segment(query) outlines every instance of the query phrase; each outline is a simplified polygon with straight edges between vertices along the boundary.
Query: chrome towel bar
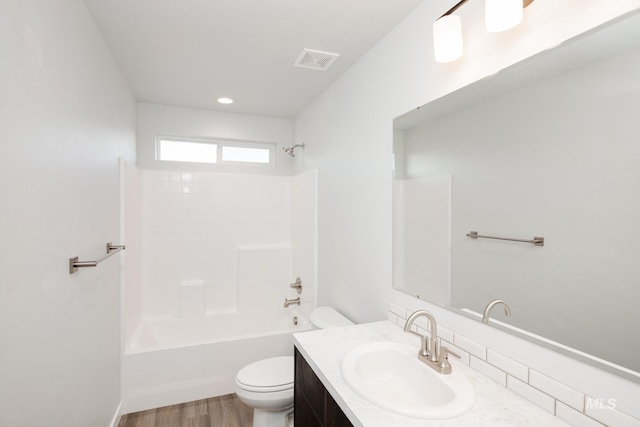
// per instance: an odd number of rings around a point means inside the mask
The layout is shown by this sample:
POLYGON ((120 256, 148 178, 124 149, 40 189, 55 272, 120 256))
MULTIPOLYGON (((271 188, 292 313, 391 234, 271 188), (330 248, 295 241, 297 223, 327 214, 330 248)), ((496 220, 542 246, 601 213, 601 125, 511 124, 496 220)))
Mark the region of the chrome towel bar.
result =
POLYGON ((544 237, 534 237, 533 240, 529 240, 509 238, 491 236, 479 235, 477 231, 471 231, 465 236, 475 239, 482 238, 502 240, 520 242, 527 243, 531 243, 537 246, 544 246, 544 237))
POLYGON ((114 245, 110 242, 106 244, 106 254, 99 258, 95 261, 79 261, 77 256, 69 259, 69 274, 73 274, 79 270, 79 268, 90 267, 95 267, 101 262, 115 254, 125 249, 125 245, 114 245))

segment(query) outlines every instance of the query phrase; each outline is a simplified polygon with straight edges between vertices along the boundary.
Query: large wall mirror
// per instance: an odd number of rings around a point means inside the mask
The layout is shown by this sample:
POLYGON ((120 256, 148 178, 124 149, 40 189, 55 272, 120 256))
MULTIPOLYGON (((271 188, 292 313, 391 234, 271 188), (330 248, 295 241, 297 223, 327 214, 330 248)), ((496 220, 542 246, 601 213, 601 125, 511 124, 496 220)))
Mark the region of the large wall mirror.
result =
POLYGON ((494 308, 490 324, 545 343, 640 383, 640 13, 631 13, 404 115, 394 120, 394 288, 478 319, 489 301, 503 298, 509 305, 512 315, 507 318, 500 307, 494 308), (530 243, 466 237, 473 230, 482 235, 529 240, 543 236, 544 246, 530 243))

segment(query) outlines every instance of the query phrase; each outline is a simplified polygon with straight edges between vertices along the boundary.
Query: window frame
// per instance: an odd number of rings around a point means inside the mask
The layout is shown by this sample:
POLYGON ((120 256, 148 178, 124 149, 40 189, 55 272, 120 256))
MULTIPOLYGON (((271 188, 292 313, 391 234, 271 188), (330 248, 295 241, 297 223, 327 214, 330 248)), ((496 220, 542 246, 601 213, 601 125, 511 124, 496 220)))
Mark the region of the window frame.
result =
POLYGON ((172 164, 184 163, 206 165, 210 167, 231 166, 245 167, 249 168, 256 167, 265 167, 276 168, 276 153, 277 143, 265 141, 255 141, 226 138, 192 137, 160 134, 156 136, 155 153, 155 160, 165 164, 172 164), (216 145, 216 163, 186 160, 165 160, 161 158, 161 144, 163 140, 178 142, 207 144, 216 145), (246 161, 223 160, 222 155, 223 147, 257 149, 268 150, 269 163, 246 161))

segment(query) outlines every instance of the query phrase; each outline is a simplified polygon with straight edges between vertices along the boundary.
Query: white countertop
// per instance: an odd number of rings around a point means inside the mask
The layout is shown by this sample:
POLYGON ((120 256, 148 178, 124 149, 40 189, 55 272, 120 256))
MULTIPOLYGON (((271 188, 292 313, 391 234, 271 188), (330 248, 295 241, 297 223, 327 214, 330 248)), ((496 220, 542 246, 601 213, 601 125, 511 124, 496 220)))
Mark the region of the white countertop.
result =
POLYGON ((390 412, 370 403, 361 397, 346 384, 341 374, 341 362, 344 355, 352 348, 361 344, 379 341, 391 341, 414 345, 419 349, 419 338, 414 335, 403 332, 401 328, 388 321, 378 322, 337 328, 295 333, 294 338, 295 345, 354 426, 361 427, 436 427, 487 426, 497 427, 538 426, 542 427, 567 426, 567 424, 483 375, 452 358, 451 363, 453 370, 458 370, 466 374, 476 389, 476 401, 473 408, 465 414, 456 418, 441 420, 428 420, 412 418, 390 412))

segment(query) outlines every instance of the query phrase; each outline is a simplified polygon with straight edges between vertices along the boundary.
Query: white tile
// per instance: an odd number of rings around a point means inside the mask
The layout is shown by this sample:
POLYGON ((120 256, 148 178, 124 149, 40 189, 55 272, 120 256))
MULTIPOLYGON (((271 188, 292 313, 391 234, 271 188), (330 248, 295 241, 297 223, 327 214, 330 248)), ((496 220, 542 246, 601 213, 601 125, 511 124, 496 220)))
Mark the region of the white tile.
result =
POLYGON ((486 361, 486 348, 478 343, 458 334, 454 332, 454 344, 458 347, 462 349, 484 361, 486 361))
POLYGON ((429 331, 425 328, 419 326, 415 326, 414 324, 415 330, 416 330, 418 334, 425 336, 429 339, 431 335, 429 331))
POLYGON ((407 315, 406 313, 406 309, 392 302, 389 302, 389 311, 404 319, 406 319, 407 315))
POLYGON ((481 360, 476 357, 471 356, 470 361, 470 366, 477 371, 500 384, 501 385, 506 387, 506 380, 507 374, 503 371, 481 360))
POLYGON ((556 416, 560 419, 575 427, 603 427, 604 425, 566 405, 561 402, 556 402, 556 416))
POLYGON ((179 297, 180 301, 180 317, 192 319, 204 318, 205 313, 204 280, 185 280, 180 282, 180 293, 179 297))
POLYGON ((422 316, 417 318, 416 318, 413 324, 424 330, 429 331, 430 327, 428 319, 422 316))
POLYGON ((572 407, 577 410, 582 412, 584 409, 584 394, 577 391, 565 385, 534 370, 530 370, 529 377, 529 384, 534 387, 554 397, 567 405, 572 407))
POLYGON ((534 388, 512 376, 508 375, 507 378, 507 388, 540 407, 551 414, 555 414, 555 399, 548 395, 534 388))
POLYGON ((397 317, 396 321, 396 325, 401 328, 404 328, 404 326, 406 322, 406 320, 398 316, 395 317, 397 317))
POLYGON ((526 366, 488 348, 487 353, 487 361, 492 365, 525 382, 528 382, 529 378, 528 379, 529 368, 526 366))
POLYGON ((615 399, 603 398, 592 398, 587 396, 585 400, 585 413, 589 416, 597 420, 610 427, 640 427, 640 420, 634 418, 615 409, 616 404, 615 399))
POLYGON ((388 311, 387 314, 387 319, 391 322, 395 324, 396 324, 398 317, 398 316, 390 311, 388 311))
POLYGON ((438 337, 445 340, 449 342, 453 342, 454 338, 454 333, 450 329, 440 326, 437 327, 438 337))

